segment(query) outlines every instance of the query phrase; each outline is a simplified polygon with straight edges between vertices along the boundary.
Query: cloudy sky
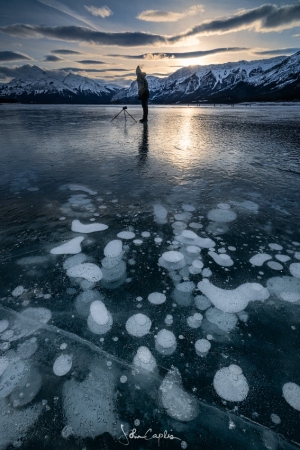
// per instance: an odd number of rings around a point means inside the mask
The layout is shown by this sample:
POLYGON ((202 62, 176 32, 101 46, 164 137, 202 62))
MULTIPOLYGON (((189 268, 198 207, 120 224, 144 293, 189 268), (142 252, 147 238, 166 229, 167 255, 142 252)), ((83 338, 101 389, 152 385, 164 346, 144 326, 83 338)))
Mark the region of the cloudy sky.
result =
POLYGON ((106 81, 127 84, 134 79, 136 66, 141 65, 148 75, 165 76, 182 67, 195 64, 205 65, 215 63, 224 63, 230 61, 262 59, 282 55, 289 55, 300 50, 300 0, 291 0, 272 3, 264 3, 260 0, 205 0, 198 2, 193 0, 0 0, 0 81, 5 82, 20 74, 24 65, 37 65, 42 68, 71 71, 106 81))

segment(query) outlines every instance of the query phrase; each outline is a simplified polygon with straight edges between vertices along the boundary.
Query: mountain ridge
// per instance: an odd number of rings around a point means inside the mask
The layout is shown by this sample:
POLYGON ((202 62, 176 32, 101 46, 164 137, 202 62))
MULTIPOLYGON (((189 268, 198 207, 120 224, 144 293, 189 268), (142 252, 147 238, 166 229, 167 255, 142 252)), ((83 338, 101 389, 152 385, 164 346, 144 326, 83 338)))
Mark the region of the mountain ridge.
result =
MULTIPOLYGON (((244 101, 253 101, 300 100, 300 51, 288 57, 280 56, 261 60, 232 62, 203 66, 199 65, 183 67, 166 77, 160 78, 151 75, 147 76, 150 92, 150 102, 156 104, 166 104, 200 102, 219 102, 232 103, 244 101)), ((88 104, 127 103, 131 104, 138 103, 136 79, 132 82, 128 88, 122 88, 118 85, 104 82, 70 72, 54 70, 44 70, 36 66, 23 66, 24 73, 8 83, 0 86, 0 98, 13 99, 26 103, 75 103, 88 104)))

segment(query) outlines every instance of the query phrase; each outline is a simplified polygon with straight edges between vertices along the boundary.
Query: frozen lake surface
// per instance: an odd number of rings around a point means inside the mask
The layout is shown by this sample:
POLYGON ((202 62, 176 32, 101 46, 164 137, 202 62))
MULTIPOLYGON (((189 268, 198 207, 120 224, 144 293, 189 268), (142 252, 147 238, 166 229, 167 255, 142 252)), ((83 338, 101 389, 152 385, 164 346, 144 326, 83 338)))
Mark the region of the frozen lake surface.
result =
MULTIPOLYGON (((122 106, 2 105, 0 121, 1 155, 0 175, 1 203, 0 370, 0 448, 93 450, 129 448, 140 450, 157 448, 170 449, 300 449, 300 374, 299 370, 300 308, 300 105, 271 105, 199 107, 151 107, 148 125, 137 123, 122 113, 110 123, 122 106)), ((141 117, 141 107, 132 106, 127 109, 137 120, 141 117)))

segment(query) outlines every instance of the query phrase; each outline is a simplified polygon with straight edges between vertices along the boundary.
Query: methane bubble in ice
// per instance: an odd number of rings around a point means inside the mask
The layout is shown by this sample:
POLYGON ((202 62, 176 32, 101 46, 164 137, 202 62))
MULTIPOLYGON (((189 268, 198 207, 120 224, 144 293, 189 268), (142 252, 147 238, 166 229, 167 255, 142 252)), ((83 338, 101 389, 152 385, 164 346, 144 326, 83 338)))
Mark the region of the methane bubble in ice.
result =
POLYGON ((294 277, 299 278, 300 278, 300 263, 292 263, 289 268, 290 272, 294 277))
POLYGON ((195 342, 195 346, 196 354, 201 357, 206 356, 209 351, 211 347, 211 343, 206 339, 200 339, 195 342))
POLYGON ((89 233, 106 230, 108 227, 107 225, 99 223, 87 224, 83 224, 78 220, 73 220, 72 223, 71 230, 75 232, 84 233, 89 233))
POLYGON ((112 316, 104 304, 101 300, 96 300, 91 303, 90 308, 90 314, 87 321, 90 331, 96 334, 105 334, 111 329, 113 322, 112 316))
POLYGON ((199 328, 202 322, 203 317, 202 314, 198 313, 196 313, 191 316, 187 318, 187 323, 189 327, 194 328, 199 328))
POLYGON ((188 212, 192 212, 195 211, 195 207, 194 207, 191 205, 187 204, 183 204, 182 207, 182 209, 188 212))
POLYGON ((208 219, 215 222, 225 223, 230 222, 235 220, 237 216, 235 212, 229 209, 222 209, 218 208, 220 209, 214 209, 209 211, 207 215, 208 219))
POLYGON ((251 212, 257 213, 259 208, 259 206, 257 203, 248 200, 241 202, 232 202, 237 206, 247 210, 251 212))
POLYGON ((17 354, 23 359, 25 359, 30 357, 38 350, 37 339, 34 337, 30 339, 25 341, 18 345, 17 350, 17 354))
POLYGON ((181 376, 177 368, 172 366, 172 368, 165 377, 159 389, 159 398, 168 415, 172 418, 184 422, 188 422, 196 418, 199 412, 198 403, 197 399, 183 389, 181 376))
POLYGON ((269 261, 267 264, 267 266, 274 270, 281 270, 279 271, 283 270, 283 266, 279 263, 274 261, 269 261))
POLYGON ((76 266, 74 266, 67 270, 67 275, 70 277, 79 278, 83 278, 88 281, 91 282, 96 282, 102 279, 102 272, 100 268, 96 265, 92 263, 84 263, 76 266))
POLYGON ((276 277, 270 278, 267 282, 267 287, 271 294, 273 294, 281 300, 293 303, 300 300, 300 280, 294 277, 282 276, 284 277, 276 277))
POLYGON ((116 420, 115 411, 115 387, 116 381, 114 373, 111 371, 104 370, 101 366, 94 363, 89 374, 84 381, 80 382, 73 380, 66 381, 63 387, 63 407, 67 424, 73 429, 77 436, 84 438, 88 437, 93 438, 106 432, 114 436, 119 432, 120 428, 119 422, 115 428, 113 424, 116 420))
POLYGON ((55 361, 53 365, 53 371, 56 376, 63 376, 69 372, 72 366, 72 356, 67 354, 61 354, 55 361))
POLYGON ((194 302, 197 309, 201 310, 199 311, 204 311, 209 308, 212 304, 210 300, 206 297, 202 295, 199 295, 195 296, 194 302))
POLYGON ((68 186, 69 190, 76 191, 81 191, 86 192, 91 195, 96 195, 97 193, 97 191, 94 191, 84 186, 76 184, 69 184, 68 186))
POLYGON ((281 419, 280 418, 277 414, 273 413, 272 413, 270 417, 271 417, 271 421, 275 424, 277 425, 281 423, 281 419))
POLYGON ((181 252, 173 251, 169 251, 164 253, 163 254, 159 259, 159 264, 163 267, 168 270, 177 270, 183 268, 186 264, 186 262, 184 256, 181 252))
POLYGON ((203 238, 199 237, 196 233, 191 230, 183 230, 179 236, 177 236, 177 240, 180 242, 189 246, 196 246, 204 248, 211 248, 215 246, 215 242, 213 241, 209 238, 203 238))
POLYGON ((247 381, 242 372, 242 369, 238 366, 233 364, 228 367, 225 367, 217 371, 214 377, 213 384, 214 388, 219 396, 225 400, 233 402, 239 402, 245 400, 247 396, 249 391, 249 387, 247 381))
POLYGON ((272 257, 272 256, 268 254, 263 253, 259 253, 250 258, 249 262, 253 265, 255 266, 259 266, 259 267, 263 265, 264 263, 265 262, 273 258, 272 257))
POLYGON ((150 319, 146 315, 139 313, 132 316, 127 320, 126 325, 126 329, 129 334, 136 337, 142 337, 147 334, 149 333, 152 323, 150 319))
POLYGON ((201 248, 197 246, 191 245, 186 247, 186 251, 188 256, 195 257, 199 256, 200 252, 201 252, 201 248))
POLYGON ((290 382, 285 384, 284 385, 282 391, 283 392, 283 396, 288 404, 293 408, 299 411, 300 411, 300 386, 294 383, 290 382))
POLYGON ((171 326, 173 323, 173 316, 169 314, 168 314, 165 319, 165 323, 167 326, 171 326))
POLYGON ((104 251, 104 255, 107 257, 114 258, 119 256, 122 255, 122 241, 120 240, 112 240, 105 246, 104 251))
POLYGON ((275 255, 275 258, 281 262, 284 263, 290 260, 291 258, 289 256, 280 254, 276 254, 278 255, 275 255))
POLYGON ((195 288, 196 287, 194 283, 190 281, 186 281, 176 285, 174 290, 172 294, 174 299, 178 305, 183 306, 190 306, 193 300, 192 294, 195 288))
POLYGON ((25 290, 23 286, 17 286, 12 292, 12 296, 15 297, 17 297, 23 294, 25 290))
POLYGON ((233 265, 234 264, 232 259, 231 259, 229 255, 222 253, 220 254, 210 251, 209 250, 208 255, 211 256, 216 263, 221 266, 228 267, 233 265))
POLYGON ((246 283, 233 290, 225 290, 215 286, 207 280, 203 280, 197 284, 198 288, 214 305, 216 307, 222 311, 230 313, 234 313, 239 312, 245 309, 250 301, 258 300, 263 301, 269 298, 269 291, 261 285, 257 283, 246 283))
POLYGON ((134 367, 138 369, 141 369, 146 372, 154 372, 157 366, 157 364, 150 350, 146 347, 144 346, 140 346, 142 347, 139 347, 135 356, 134 355, 133 363, 134 367))
POLYGON ((135 233, 134 233, 130 231, 122 231, 117 234, 117 237, 121 239, 130 240, 134 238, 135 237, 135 233))
POLYGON ((15 355, 12 355, 9 359, 5 359, 3 356, 0 361, 0 373, 2 372, 0 379, 0 399, 7 397, 19 384, 23 378, 28 373, 29 369, 26 363, 24 362, 15 355))
POLYGON ((141 235, 142 237, 146 238, 150 237, 151 233, 150 235, 150 232, 146 231, 144 232, 142 232, 141 235))
POLYGON ((84 237, 83 236, 79 236, 77 237, 72 239, 64 244, 63 244, 52 249, 50 251, 51 254, 76 254, 81 252, 81 243, 84 239, 84 237))
POLYGON ((39 372, 33 367, 32 367, 28 373, 24 374, 22 379, 18 385, 13 391, 10 396, 10 400, 15 407, 20 407, 25 405, 29 403, 35 398, 39 391, 41 387, 42 383, 42 378, 39 372))
POLYGON ((7 320, 3 319, 4 320, 0 320, 0 333, 4 332, 8 327, 9 326, 9 322, 7 320))
POLYGON ((155 347, 158 352, 164 355, 170 355, 175 352, 176 348, 177 348, 177 344, 175 335, 170 331, 165 329, 161 329, 157 334, 155 338, 155 347))
POLYGON ((149 302, 156 305, 159 305, 165 302, 166 300, 166 296, 162 293, 156 292, 152 292, 154 293, 149 294, 148 299, 149 302))
POLYGON ((79 253, 75 255, 67 258, 63 263, 63 268, 66 270, 74 266, 81 264, 87 260, 88 258, 85 254, 81 253, 79 253))
POLYGON ((157 224, 163 224, 167 223, 167 210, 160 204, 154 204, 154 214, 155 218, 154 219, 157 224))
POLYGON ((283 249, 284 248, 280 245, 275 243, 268 244, 268 246, 273 250, 279 251, 283 249))
POLYGON ((215 325, 222 331, 227 333, 228 332, 232 331, 235 327, 238 321, 237 317, 235 314, 229 313, 224 312, 216 308, 212 307, 207 310, 205 316, 207 320, 211 323, 215 325))

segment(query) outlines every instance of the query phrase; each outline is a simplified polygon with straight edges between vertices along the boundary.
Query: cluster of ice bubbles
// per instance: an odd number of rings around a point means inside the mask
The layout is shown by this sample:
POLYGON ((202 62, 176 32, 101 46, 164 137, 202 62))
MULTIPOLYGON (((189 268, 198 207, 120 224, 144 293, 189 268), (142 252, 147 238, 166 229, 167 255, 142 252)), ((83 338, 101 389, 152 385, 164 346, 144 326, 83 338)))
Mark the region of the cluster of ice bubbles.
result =
MULTIPOLYGON (((174 239, 161 254, 157 262, 162 271, 166 271, 173 285, 172 293, 152 292, 148 293, 148 315, 141 312, 127 315, 122 328, 136 343, 134 354, 129 364, 135 377, 147 387, 152 379, 160 378, 160 365, 157 360, 166 365, 168 358, 176 354, 180 329, 174 328, 174 318, 185 316, 183 335, 187 329, 197 333, 198 338, 192 344, 195 357, 207 358, 211 351, 217 349, 217 341, 213 336, 224 335, 234 331, 239 321, 245 322, 249 318, 246 309, 251 301, 265 302, 272 295, 285 302, 300 304, 300 263, 294 261, 288 266, 291 276, 271 277, 265 287, 257 282, 244 283, 234 289, 221 289, 209 281, 212 271, 206 264, 208 260, 225 269, 234 265, 234 247, 224 245, 216 250, 218 243, 203 232, 198 234, 203 227, 199 222, 189 222, 195 209, 192 205, 182 205, 183 212, 175 214, 172 226, 174 239), (164 307, 166 328, 154 329, 155 315, 159 309, 164 307), (145 336, 152 337, 152 344, 143 345, 145 336), (179 307, 177 314, 172 301, 179 307)), ((50 254, 64 256, 62 266, 72 285, 78 286, 81 291, 76 297, 74 305, 78 315, 86 320, 86 328, 94 335, 107 335, 114 327, 114 317, 106 305, 105 289, 113 290, 121 286, 127 279, 127 253, 131 243, 141 247, 145 239, 150 242, 151 233, 147 231, 140 233, 141 239, 134 239, 137 233, 132 230, 118 231, 115 239, 109 240, 103 248, 103 257, 99 263, 81 251, 87 234, 105 232, 110 227, 102 223, 83 224, 79 219, 73 219, 70 231, 80 234, 50 249, 50 254), (99 292, 99 284, 104 290, 99 292)), ((90 365, 87 377, 81 382, 70 376, 74 358, 72 352, 63 351, 54 358, 52 370, 56 377, 66 378, 63 387, 63 404, 66 420, 64 435, 76 434, 81 437, 94 437, 107 431, 116 437, 116 422, 114 393, 117 383, 116 374, 95 361, 90 365)), ((28 338, 51 320, 51 312, 45 308, 26 308, 14 321, 0 320, 1 350, 7 353, 0 358, 0 398, 6 408, 11 404, 16 408, 23 407, 34 400, 42 385, 42 376, 29 359, 38 349, 36 337, 28 338), (9 348, 12 342, 24 339, 15 352, 9 348)), ((172 365, 160 383, 158 400, 168 416, 178 421, 189 422, 199 415, 199 400, 184 389, 180 372, 172 365)), ((251 388, 240 366, 231 364, 217 370, 211 382, 215 392, 221 399, 232 402, 241 402, 246 399, 251 388)), ((236 220, 237 215, 228 204, 219 204, 217 208, 208 212, 207 217, 210 223, 207 229, 214 230, 214 235, 225 233, 224 225, 236 220)), ((75 194, 62 209, 71 216, 78 207, 91 214, 96 210, 88 195, 96 196, 96 192, 76 185, 69 185, 71 190, 85 189, 86 194, 75 194)), ((282 385, 282 395, 292 408, 300 411, 300 387, 292 381, 282 385)), ((168 223, 168 210, 162 205, 157 203, 154 207, 154 221, 160 226, 168 223)), ((261 252, 249 257, 249 267, 261 266, 274 257, 261 252)), ((294 257, 296 261, 300 259, 299 251, 289 255, 278 253, 274 256, 281 264, 286 264, 294 257)), ((28 421, 34 422, 40 413, 40 406, 36 405, 27 413, 28 421)), ((24 294, 24 286, 17 286, 12 293, 15 298, 24 294)), ((268 247, 276 253, 284 248, 272 242, 268 247)), ((155 236, 154 245, 160 244, 163 239, 155 236)), ((253 205, 239 205, 257 212, 253 205)), ((126 383, 128 376, 122 375, 120 383, 126 383)), ((18 411, 23 422, 23 410, 18 411)), ((279 270, 274 264, 268 268, 279 270)))

